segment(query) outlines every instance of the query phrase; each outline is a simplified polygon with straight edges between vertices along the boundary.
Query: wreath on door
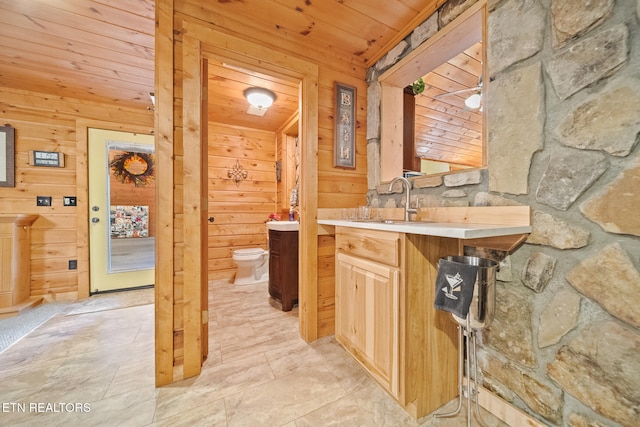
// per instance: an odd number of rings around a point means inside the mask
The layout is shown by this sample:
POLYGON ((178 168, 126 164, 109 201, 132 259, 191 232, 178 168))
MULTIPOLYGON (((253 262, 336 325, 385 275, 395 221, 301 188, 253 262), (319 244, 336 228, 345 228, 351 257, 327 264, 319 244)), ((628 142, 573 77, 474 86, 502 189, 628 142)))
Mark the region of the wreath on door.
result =
POLYGON ((153 154, 138 152, 124 152, 113 159, 109 164, 115 178, 122 183, 133 183, 136 187, 141 186, 145 186, 154 180, 155 175, 154 158, 153 154))

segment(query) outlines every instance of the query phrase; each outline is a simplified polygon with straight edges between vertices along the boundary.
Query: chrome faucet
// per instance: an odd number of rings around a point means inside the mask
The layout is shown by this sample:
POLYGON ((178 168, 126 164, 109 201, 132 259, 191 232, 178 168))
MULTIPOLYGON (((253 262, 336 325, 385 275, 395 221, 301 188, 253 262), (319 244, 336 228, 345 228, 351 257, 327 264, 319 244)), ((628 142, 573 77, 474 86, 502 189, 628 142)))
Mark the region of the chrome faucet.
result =
POLYGON ((404 177, 395 177, 390 183, 388 191, 392 190, 394 185, 397 181, 401 181, 404 185, 406 189, 406 198, 404 210, 405 221, 410 221, 410 214, 417 214, 417 209, 410 207, 410 191, 411 185, 409 181, 404 177))

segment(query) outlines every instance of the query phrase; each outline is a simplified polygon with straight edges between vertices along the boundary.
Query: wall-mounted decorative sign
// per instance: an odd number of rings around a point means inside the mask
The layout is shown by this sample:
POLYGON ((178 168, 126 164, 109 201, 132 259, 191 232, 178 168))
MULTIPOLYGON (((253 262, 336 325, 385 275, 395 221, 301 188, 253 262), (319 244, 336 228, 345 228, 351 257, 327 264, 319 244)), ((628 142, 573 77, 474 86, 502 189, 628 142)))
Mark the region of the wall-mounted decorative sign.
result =
POLYGON ((336 101, 335 114, 334 120, 335 124, 334 154, 334 167, 351 168, 355 168, 355 125, 356 119, 355 115, 356 107, 356 88, 341 83, 335 82, 336 101))
POLYGON ((56 152, 37 151, 29 151, 29 164, 33 166, 54 167, 64 167, 64 153, 56 152))
POLYGON ((242 181, 248 177, 248 171, 239 164, 239 160, 236 160, 236 164, 234 165, 232 169, 228 170, 228 178, 232 179, 236 184, 237 187, 242 181))
POLYGON ((15 169, 15 143, 14 139, 15 135, 14 129, 8 125, 4 126, 0 126, 0 187, 14 187, 15 185, 14 177, 15 169))
POLYGON ((110 167, 114 177, 121 183, 133 183, 136 187, 140 186, 144 186, 153 181, 155 177, 154 158, 153 153, 125 151, 115 156, 110 162, 110 167))

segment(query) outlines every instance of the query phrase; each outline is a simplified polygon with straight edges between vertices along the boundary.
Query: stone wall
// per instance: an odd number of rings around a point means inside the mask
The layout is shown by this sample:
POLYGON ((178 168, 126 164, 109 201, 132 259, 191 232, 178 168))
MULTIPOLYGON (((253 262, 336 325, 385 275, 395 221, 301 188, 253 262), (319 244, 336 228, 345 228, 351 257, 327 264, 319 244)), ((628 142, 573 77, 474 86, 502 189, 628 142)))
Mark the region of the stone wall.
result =
MULTIPOLYGON (((489 16, 488 64, 492 80, 487 101, 488 169, 414 180, 412 201, 420 200, 420 206, 531 205, 534 228, 526 243, 511 255, 471 248, 470 253, 501 259, 497 290, 497 308, 494 324, 481 334, 480 364, 485 387, 547 424, 555 426, 637 426, 640 421, 640 143, 640 0, 488 0, 489 16)), ((368 119, 369 201, 372 206, 402 206, 400 194, 388 194, 379 182, 379 89, 376 77, 476 1, 451 0, 369 70, 368 119)))

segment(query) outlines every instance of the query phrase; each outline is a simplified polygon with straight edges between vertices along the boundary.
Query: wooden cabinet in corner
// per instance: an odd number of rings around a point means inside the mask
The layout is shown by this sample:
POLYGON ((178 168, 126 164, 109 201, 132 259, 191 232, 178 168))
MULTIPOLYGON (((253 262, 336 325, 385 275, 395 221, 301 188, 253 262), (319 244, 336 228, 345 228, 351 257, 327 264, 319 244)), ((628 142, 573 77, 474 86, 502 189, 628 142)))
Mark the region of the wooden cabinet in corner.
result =
POLYGON ((294 304, 298 299, 298 231, 281 231, 269 229, 269 295, 276 300, 282 302, 282 311, 288 311, 292 310, 294 304))
POLYGON ((17 315, 22 311, 40 303, 43 297, 31 298, 30 292, 31 226, 39 215, 19 214, 1 214, 0 219, 0 318, 9 317, 17 315))

